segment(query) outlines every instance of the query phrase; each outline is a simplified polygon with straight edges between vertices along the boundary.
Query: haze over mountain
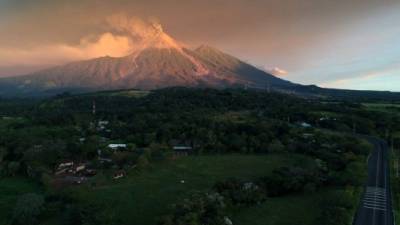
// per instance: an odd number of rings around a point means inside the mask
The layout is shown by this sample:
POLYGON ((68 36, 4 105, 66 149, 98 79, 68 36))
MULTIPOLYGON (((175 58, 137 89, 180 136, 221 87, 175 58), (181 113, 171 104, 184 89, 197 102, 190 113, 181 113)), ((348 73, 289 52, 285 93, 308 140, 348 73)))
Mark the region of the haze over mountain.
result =
MULTIPOLYGON (((6 94, 12 92, 29 93, 68 90, 102 90, 135 88, 140 89, 152 89, 176 86, 203 87, 203 86, 220 88, 239 85, 255 87, 260 86, 264 87, 271 86, 278 88, 288 88, 296 85, 290 82, 283 80, 216 49, 207 45, 203 45, 193 50, 184 47, 163 31, 161 25, 157 23, 151 23, 144 33, 140 33, 140 38, 137 37, 137 29, 133 33, 138 41, 134 48, 130 49, 128 55, 121 57, 112 57, 108 56, 82 61, 75 62, 60 66, 21 76, 1 79, 0 83, 1 87, 0 94, 6 94)), ((119 26, 129 31, 130 26, 118 20, 119 26)))

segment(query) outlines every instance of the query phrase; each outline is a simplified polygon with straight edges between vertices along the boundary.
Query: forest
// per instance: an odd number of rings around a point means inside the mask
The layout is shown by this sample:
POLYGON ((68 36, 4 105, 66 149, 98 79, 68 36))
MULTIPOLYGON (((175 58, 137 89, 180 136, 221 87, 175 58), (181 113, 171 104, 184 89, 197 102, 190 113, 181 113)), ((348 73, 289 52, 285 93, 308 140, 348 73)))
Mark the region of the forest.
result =
MULTIPOLYGON (((212 225, 249 224, 246 219, 265 225, 268 218, 253 214, 261 209, 267 215, 274 212, 270 204, 282 205, 281 213, 294 213, 293 220, 302 220, 302 224, 351 224, 366 176, 366 160, 372 149, 371 144, 359 135, 377 136, 390 141, 398 150, 400 141, 400 109, 395 102, 387 102, 355 100, 307 98, 264 91, 235 89, 169 88, 153 91, 123 90, 74 95, 67 93, 44 99, 0 99, 0 224, 47 224, 51 225, 128 224, 155 224, 170 225, 205 224, 212 225), (317 210, 310 210, 301 214, 302 204, 312 201, 317 210), (287 202, 297 198, 299 208, 290 208, 287 202)), ((286 217, 272 224, 290 223, 286 217)))

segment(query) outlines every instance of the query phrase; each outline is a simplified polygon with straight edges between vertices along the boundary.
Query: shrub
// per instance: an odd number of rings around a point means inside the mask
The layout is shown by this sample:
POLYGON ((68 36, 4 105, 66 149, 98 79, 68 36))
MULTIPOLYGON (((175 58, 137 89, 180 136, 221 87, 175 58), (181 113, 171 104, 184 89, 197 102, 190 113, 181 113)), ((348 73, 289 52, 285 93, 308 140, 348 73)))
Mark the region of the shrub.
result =
POLYGON ((186 224, 195 225, 219 225, 224 224, 225 219, 224 212, 225 205, 223 199, 221 195, 217 193, 193 193, 189 198, 185 199, 181 202, 172 206, 172 213, 162 218, 159 223, 161 225, 188 225, 186 224))
POLYGON ((242 182, 238 180, 234 179, 229 179, 223 182, 219 182, 214 186, 214 190, 215 190, 223 196, 226 201, 228 201, 234 205, 252 205, 260 203, 266 199, 266 195, 265 191, 253 182, 242 182))
POLYGON ((43 196, 42 196, 38 194, 30 193, 28 194, 22 195, 18 200, 15 206, 13 214, 13 220, 14 224, 25 225, 32 225, 37 223, 37 219, 44 209, 44 204, 45 202, 43 196))

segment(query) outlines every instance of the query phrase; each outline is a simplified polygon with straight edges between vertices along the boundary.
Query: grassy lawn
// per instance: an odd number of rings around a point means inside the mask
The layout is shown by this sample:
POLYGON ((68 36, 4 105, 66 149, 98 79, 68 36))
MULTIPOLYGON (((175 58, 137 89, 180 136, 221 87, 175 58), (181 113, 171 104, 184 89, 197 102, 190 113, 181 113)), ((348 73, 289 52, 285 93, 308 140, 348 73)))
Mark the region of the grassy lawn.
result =
MULTIPOLYGON (((259 177, 270 174, 273 169, 285 165, 311 165, 310 159, 303 156, 293 155, 224 155, 202 156, 184 157, 172 162, 160 163, 156 164, 152 167, 140 173, 130 173, 127 178, 105 186, 95 188, 85 187, 74 188, 71 193, 80 203, 93 204, 105 209, 104 214, 111 218, 119 218, 121 224, 130 224, 134 223, 144 225, 150 225, 155 224, 156 219, 160 216, 168 212, 168 206, 182 198, 192 191, 201 190, 209 190, 216 182, 230 177, 234 177, 248 179, 259 177), (186 183, 180 183, 182 179, 186 183)), ((283 204, 288 204, 285 200, 283 204)))
POLYGON ((24 178, 7 178, 3 179, 0 179, 0 224, 2 225, 9 224, 9 220, 12 214, 13 209, 19 196, 26 193, 40 192, 40 189, 38 185, 24 178))
POLYGON ((400 104, 381 103, 363 103, 362 105, 366 107, 367 109, 384 112, 398 112, 399 109, 400 111, 400 104))
POLYGON ((309 225, 315 225, 317 217, 319 214, 319 199, 323 192, 321 193, 293 195, 276 198, 271 198, 261 205, 248 208, 241 209, 239 213, 235 214, 232 218, 233 224, 238 225, 309 225))
MULTIPOLYGON (((321 213, 320 205, 322 200, 328 195, 342 189, 332 188, 326 188, 314 193, 301 193, 294 195, 285 196, 277 198, 270 198, 264 203, 260 205, 242 209, 237 213, 235 213, 232 217, 233 224, 238 225, 321 225, 318 221, 318 217, 321 213)), ((354 197, 353 201, 358 204, 361 193, 361 188, 354 197)))

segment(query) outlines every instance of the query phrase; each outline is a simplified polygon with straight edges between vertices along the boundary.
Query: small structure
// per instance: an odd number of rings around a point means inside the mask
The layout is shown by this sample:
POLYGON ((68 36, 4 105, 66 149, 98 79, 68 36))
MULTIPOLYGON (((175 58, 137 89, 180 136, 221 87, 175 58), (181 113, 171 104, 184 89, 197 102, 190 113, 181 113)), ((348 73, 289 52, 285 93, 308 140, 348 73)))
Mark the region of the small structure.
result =
POLYGON ((190 155, 188 154, 192 151, 192 147, 190 146, 173 146, 173 148, 175 156, 185 156, 190 155))
POLYGON ((224 219, 224 221, 225 225, 233 225, 233 223, 230 218, 225 216, 224 219))
POLYGON ((311 124, 305 122, 301 122, 300 125, 301 127, 306 128, 311 128, 312 127, 311 124))
POLYGON ((59 169, 55 171, 55 175, 59 175, 67 173, 69 169, 67 168, 63 168, 65 169, 59 169))
POLYGON ((174 156, 186 156, 190 154, 192 152, 193 148, 192 142, 188 141, 175 140, 171 140, 170 143, 170 144, 172 147, 173 153, 174 151, 174 156))
POLYGON ((110 158, 108 158, 98 157, 98 161, 103 164, 104 163, 111 163, 114 161, 110 158))
POLYGON ((73 161, 68 161, 70 160, 62 162, 57 166, 57 170, 68 168, 69 168, 73 167, 74 163, 73 161))
POLYGON ((100 126, 105 126, 109 124, 109 121, 104 121, 106 120, 102 121, 99 121, 98 124, 100 126))
POLYGON ((110 149, 115 150, 126 149, 127 147, 127 145, 125 144, 109 144, 108 146, 110 149))
POLYGON ((113 176, 113 179, 116 180, 122 178, 126 176, 126 172, 124 170, 120 170, 120 171, 115 172, 113 176))
POLYGON ((109 121, 98 121, 97 128, 97 129, 101 131, 106 129, 106 127, 109 123, 109 121))
POLYGON ((86 164, 82 163, 80 164, 79 164, 75 167, 75 171, 73 172, 78 173, 84 171, 86 168, 86 164))

